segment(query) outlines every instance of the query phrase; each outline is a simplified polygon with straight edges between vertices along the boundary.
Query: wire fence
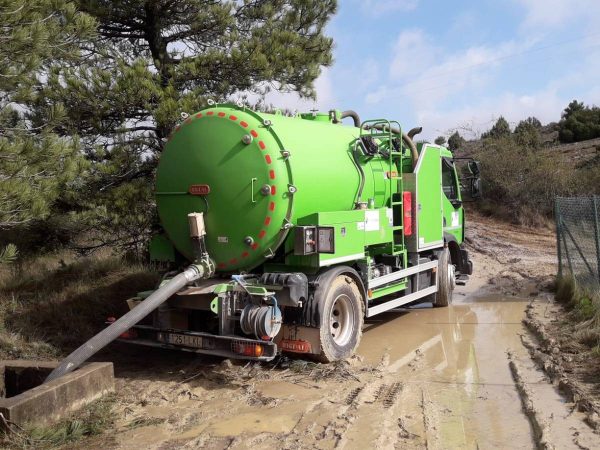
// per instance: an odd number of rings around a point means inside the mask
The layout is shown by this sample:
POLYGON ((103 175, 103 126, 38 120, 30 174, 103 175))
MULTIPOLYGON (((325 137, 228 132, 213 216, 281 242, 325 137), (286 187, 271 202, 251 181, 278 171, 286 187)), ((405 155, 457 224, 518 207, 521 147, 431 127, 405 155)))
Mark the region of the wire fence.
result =
POLYGON ((596 290, 600 289, 600 196, 592 197, 577 197, 571 198, 557 197, 555 203, 555 213, 557 236, 557 248, 559 267, 559 277, 571 274, 579 285, 596 290))

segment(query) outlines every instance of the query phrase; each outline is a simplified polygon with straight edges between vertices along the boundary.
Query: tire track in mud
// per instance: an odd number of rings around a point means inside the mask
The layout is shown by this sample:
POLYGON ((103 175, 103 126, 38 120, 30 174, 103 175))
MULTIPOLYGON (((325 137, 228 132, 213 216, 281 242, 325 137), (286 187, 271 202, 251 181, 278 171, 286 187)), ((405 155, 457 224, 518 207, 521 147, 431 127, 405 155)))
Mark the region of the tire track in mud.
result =
POLYGON ((423 448, 422 443, 414 441, 420 439, 420 435, 414 432, 414 402, 407 402, 401 401, 405 392, 404 385, 398 378, 397 374, 389 370, 389 355, 384 355, 376 370, 378 378, 371 378, 366 384, 353 388, 348 394, 344 401, 343 410, 339 413, 335 424, 338 439, 335 443, 335 448, 423 448), (404 405, 410 405, 413 415, 407 417, 404 410, 404 405))

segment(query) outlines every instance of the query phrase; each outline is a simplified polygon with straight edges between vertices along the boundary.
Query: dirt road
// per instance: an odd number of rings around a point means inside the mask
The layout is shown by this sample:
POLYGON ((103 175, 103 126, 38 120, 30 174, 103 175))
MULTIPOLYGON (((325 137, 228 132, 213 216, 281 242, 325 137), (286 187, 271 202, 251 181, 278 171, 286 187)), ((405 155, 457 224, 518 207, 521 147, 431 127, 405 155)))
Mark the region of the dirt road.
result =
POLYGON ((544 374, 535 367, 524 344, 535 345, 535 340, 521 323, 529 302, 546 302, 549 294, 543 292, 555 269, 553 233, 520 231, 480 219, 471 229, 469 237, 476 273, 467 286, 456 288, 453 306, 436 310, 426 305, 387 313, 367 322, 358 355, 348 362, 332 365, 318 365, 299 360, 284 359, 275 364, 243 364, 146 349, 121 349, 116 364, 119 416, 115 429, 86 444, 88 448, 148 449, 205 448, 382 448, 467 449, 600 448, 600 436, 584 423, 583 416, 561 397, 544 374))

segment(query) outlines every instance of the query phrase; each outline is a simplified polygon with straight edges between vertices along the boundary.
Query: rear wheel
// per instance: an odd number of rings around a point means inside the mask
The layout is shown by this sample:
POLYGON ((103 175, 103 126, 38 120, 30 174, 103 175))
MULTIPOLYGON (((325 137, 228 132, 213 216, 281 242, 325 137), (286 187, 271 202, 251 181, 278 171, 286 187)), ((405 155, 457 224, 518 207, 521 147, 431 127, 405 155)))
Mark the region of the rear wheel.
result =
POLYGON ((451 304, 453 292, 455 284, 455 269, 452 263, 449 250, 446 248, 439 254, 437 274, 438 290, 434 295, 433 306, 438 307, 445 307, 451 304))
POLYGON ((317 358, 324 363, 348 358, 353 354, 360 343, 364 318, 362 305, 363 301, 359 288, 351 277, 344 275, 339 275, 333 280, 322 301, 320 329, 321 352, 317 358))

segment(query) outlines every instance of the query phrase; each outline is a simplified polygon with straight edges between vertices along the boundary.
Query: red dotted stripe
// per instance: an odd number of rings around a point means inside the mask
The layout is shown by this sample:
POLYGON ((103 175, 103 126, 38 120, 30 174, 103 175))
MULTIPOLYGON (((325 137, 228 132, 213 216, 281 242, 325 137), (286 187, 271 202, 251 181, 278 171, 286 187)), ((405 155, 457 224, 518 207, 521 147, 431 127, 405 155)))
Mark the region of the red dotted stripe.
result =
MULTIPOLYGON (((238 258, 233 258, 227 262, 221 262, 217 264, 217 267, 222 269, 226 268, 229 264, 234 265, 238 263, 238 258)), ((234 115, 228 115, 224 112, 217 112, 217 117, 222 118, 227 118, 235 122, 238 122, 238 117, 234 115)), ((201 113, 197 113, 194 117, 199 118, 215 115, 215 111, 207 111, 205 116, 201 113)), ((264 226, 267 227, 272 223, 272 216, 267 216, 264 222, 264 226)), ((258 145, 261 150, 266 150, 266 145, 263 140, 258 141, 258 145)), ((265 155, 265 160, 268 165, 271 165, 273 161, 271 155, 265 155)), ((271 201, 268 207, 269 211, 274 211, 276 205, 275 202, 271 201)), ((269 170, 269 178, 273 181, 275 178, 275 170, 269 170)), ((262 229, 259 233, 258 238, 263 239, 266 235, 266 230, 262 229)), ((258 138, 258 132, 255 130, 250 130, 250 133, 253 138, 258 138)), ((247 258, 251 254, 247 251, 244 251, 241 255, 241 259, 247 258)), ((271 195, 276 196, 276 185, 271 185, 271 195)), ((248 128, 249 124, 244 121, 240 121, 239 123, 241 127, 248 128)), ((254 243, 250 246, 252 250, 256 250, 260 247, 258 243, 254 243)), ((192 121, 190 117, 183 123, 188 124, 192 121)), ((175 129, 175 133, 180 130, 181 126, 179 126, 175 129)))

